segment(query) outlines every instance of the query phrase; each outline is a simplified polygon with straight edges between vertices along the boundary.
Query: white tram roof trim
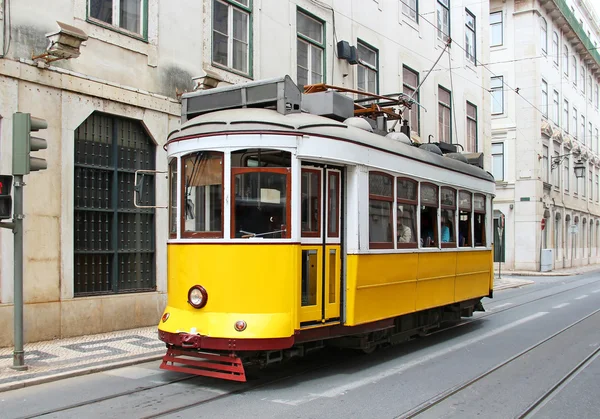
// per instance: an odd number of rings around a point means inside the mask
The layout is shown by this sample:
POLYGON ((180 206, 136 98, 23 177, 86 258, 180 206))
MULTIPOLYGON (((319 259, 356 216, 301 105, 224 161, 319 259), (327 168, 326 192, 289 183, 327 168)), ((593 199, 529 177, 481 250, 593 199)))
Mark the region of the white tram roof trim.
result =
POLYGON ((266 132, 272 131, 296 133, 302 135, 324 136, 352 142, 371 148, 379 149, 403 156, 436 166, 452 170, 486 180, 493 181, 493 176, 484 170, 472 165, 446 157, 440 156, 433 153, 389 138, 338 122, 332 119, 306 113, 281 114, 274 110, 257 108, 241 108, 213 112, 201 115, 188 121, 179 128, 169 134, 168 142, 176 141, 180 138, 184 138, 204 135, 254 131, 266 132))

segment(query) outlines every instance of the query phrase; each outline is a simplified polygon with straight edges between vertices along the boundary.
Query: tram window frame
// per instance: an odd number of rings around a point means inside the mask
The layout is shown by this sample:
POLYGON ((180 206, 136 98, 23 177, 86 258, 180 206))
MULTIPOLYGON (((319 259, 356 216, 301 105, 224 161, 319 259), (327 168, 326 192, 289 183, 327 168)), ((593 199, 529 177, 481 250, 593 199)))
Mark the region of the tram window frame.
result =
POLYGON ((231 158, 230 223, 231 230, 230 237, 233 239, 243 239, 258 238, 268 240, 275 240, 290 239, 292 235, 291 212, 292 205, 291 184, 291 154, 289 151, 269 148, 252 148, 232 151, 230 157, 231 158), (283 200, 285 207, 285 224, 280 224, 280 227, 272 231, 283 230, 282 232, 278 232, 279 237, 273 237, 270 235, 265 235, 266 231, 251 231, 257 236, 250 234, 242 234, 240 237, 236 236, 236 204, 238 201, 236 190, 236 177, 239 175, 251 174, 252 173, 260 173, 285 175, 285 196, 283 200))
POLYGON ((443 227, 440 231, 440 242, 442 248, 456 248, 458 243, 457 236, 457 225, 456 221, 457 207, 457 193, 456 189, 449 187, 440 187, 440 200, 441 212, 440 223, 444 218, 444 213, 450 212, 450 219, 452 227, 449 231, 450 236, 448 241, 446 242, 443 241, 443 227), (444 196, 444 191, 451 191, 452 195, 452 204, 447 203, 443 200, 444 196))
POLYGON ((370 171, 368 179, 369 181, 369 198, 368 202, 369 208, 368 213, 369 243, 369 249, 393 249, 394 247, 393 207, 394 201, 394 185, 395 177, 384 172, 374 171, 370 171), (387 231, 388 241, 372 241, 371 236, 372 230, 371 223, 373 215, 371 212, 371 202, 387 202, 389 205, 389 213, 387 227, 387 231), (391 192, 390 196, 372 194, 371 185, 371 176, 381 176, 388 179, 390 183, 391 192))
MULTIPOLYGON (((301 192, 302 196, 301 201, 301 237, 321 237, 322 223, 322 192, 321 188, 322 180, 322 171, 318 169, 314 169, 302 168, 301 173, 301 192), (304 200, 305 186, 304 180, 305 178, 305 173, 310 180, 311 175, 316 176, 317 189, 316 204, 316 208, 313 208, 313 201, 309 202, 304 200), (304 216, 312 217, 314 210, 316 213, 316 219, 312 220, 317 230, 306 230, 304 216), (310 211, 305 211, 305 204, 307 204, 310 211)), ((307 195, 306 200, 315 198, 307 195)))
POLYGON ((472 246, 473 240, 472 228, 473 212, 473 195, 470 191, 460 190, 458 196, 459 220, 458 218, 459 230, 458 236, 459 240, 458 245, 461 248, 465 247, 470 248, 474 246, 472 246), (467 233, 466 237, 463 233, 464 244, 460 243, 463 241, 460 238, 461 233, 461 229, 460 224, 462 223, 467 226, 467 233), (463 196, 468 196, 468 200, 463 200, 463 196), (467 217, 467 219, 463 221, 462 219, 463 215, 467 217), (463 205, 463 202, 467 204, 469 205, 463 205))
POLYGON ((419 186, 419 228, 419 244, 421 248, 438 248, 439 238, 439 225, 438 212, 440 205, 439 201, 440 193, 440 189, 438 185, 427 182, 421 182, 419 186), (433 238, 427 246, 423 236, 423 221, 430 218, 433 230, 432 232, 433 238), (423 199, 423 187, 432 187, 435 191, 435 205, 433 201, 426 203, 423 199), (435 210, 432 218, 430 213, 428 216, 424 217, 426 208, 434 208, 435 210))
POLYGON ((475 247, 487 247, 486 220, 486 212, 487 200, 485 194, 474 194, 473 201, 473 214, 474 212, 473 221, 473 242, 475 247), (477 208, 476 201, 477 203, 477 198, 481 198, 483 200, 483 204, 481 208, 477 208), (481 241, 479 244, 476 240, 477 235, 477 231, 480 231, 481 237, 481 241), (478 214, 481 219, 481 222, 478 221, 478 214))
POLYGON ((398 249, 414 248, 418 248, 417 236, 418 238, 417 220, 417 216, 419 183, 412 179, 404 177, 398 177, 396 180, 396 203, 397 207, 396 218, 396 245, 398 249), (411 224, 407 226, 411 231, 411 237, 409 242, 400 242, 399 239, 399 227, 398 229, 400 218, 399 212, 401 208, 403 215, 407 213, 406 208, 407 206, 412 207, 412 217, 410 218, 411 224), (408 182, 414 185, 414 198, 407 196, 400 196, 400 182, 408 182))
POLYGON ((179 175, 178 164, 178 158, 172 158, 169 164, 169 238, 176 238, 177 234, 178 204, 178 187, 180 180, 178 176, 179 175))
MULTIPOLYGON (((186 230, 186 219, 188 206, 187 199, 188 192, 186 192, 187 180, 181 182, 180 188, 182 199, 182 201, 186 203, 181 205, 180 214, 181 225, 180 229, 182 238, 223 238, 224 232, 224 218, 225 214, 224 205, 224 163, 225 157, 223 152, 204 150, 200 150, 191 152, 181 157, 182 164, 181 165, 183 173, 179 176, 182 180, 186 175, 186 158, 191 158, 199 153, 205 153, 209 158, 216 157, 216 160, 220 159, 220 163, 221 169, 220 174, 221 178, 220 191, 220 215, 219 230, 206 231, 186 230)), ((202 186, 217 186, 218 184, 212 185, 199 185, 202 186)), ((196 206, 197 202, 194 205, 194 211, 196 206)))
POLYGON ((340 223, 341 201, 341 181, 340 172, 332 171, 326 172, 328 193, 328 198, 327 206, 329 219, 327 221, 327 238, 340 238, 340 223), (331 185, 331 179, 335 178, 335 195, 332 192, 331 185), (335 209, 333 206, 332 199, 335 196, 335 209), (330 223, 333 219, 334 224, 330 223), (330 229, 333 225, 334 229, 330 229))

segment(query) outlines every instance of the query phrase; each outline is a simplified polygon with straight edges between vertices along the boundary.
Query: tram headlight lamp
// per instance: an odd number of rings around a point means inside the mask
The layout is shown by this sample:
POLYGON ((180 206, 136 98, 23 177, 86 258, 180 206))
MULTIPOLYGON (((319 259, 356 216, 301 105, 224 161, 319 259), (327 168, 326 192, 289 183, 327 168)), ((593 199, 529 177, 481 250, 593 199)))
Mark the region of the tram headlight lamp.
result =
POLYGON ((193 285, 188 292, 188 303, 193 307, 199 309, 204 307, 207 303, 208 299, 208 295, 206 291, 202 286, 198 285, 193 285))

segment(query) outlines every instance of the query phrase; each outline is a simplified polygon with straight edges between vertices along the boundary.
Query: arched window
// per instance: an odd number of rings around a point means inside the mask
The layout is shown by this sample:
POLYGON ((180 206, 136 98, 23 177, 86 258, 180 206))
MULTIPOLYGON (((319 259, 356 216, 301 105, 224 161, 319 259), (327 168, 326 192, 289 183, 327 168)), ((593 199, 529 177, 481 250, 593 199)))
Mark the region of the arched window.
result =
MULTIPOLYGON (((156 146, 139 121, 98 113, 94 113, 74 131, 74 295, 78 296, 156 290, 155 265, 155 211, 151 208, 139 208, 133 205, 135 170, 154 170, 156 146)), ((146 173, 141 184, 141 193, 137 198, 139 204, 146 206, 155 205, 155 175, 146 173)))
POLYGON ((547 36, 547 23, 545 19, 541 17, 540 22, 540 31, 541 39, 540 37, 541 45, 541 49, 544 54, 548 53, 547 52, 548 39, 547 36))
POLYGON ((556 31, 554 31, 553 34, 553 42, 552 46, 553 48, 552 53, 554 62, 557 66, 559 63, 559 39, 558 35, 556 31))

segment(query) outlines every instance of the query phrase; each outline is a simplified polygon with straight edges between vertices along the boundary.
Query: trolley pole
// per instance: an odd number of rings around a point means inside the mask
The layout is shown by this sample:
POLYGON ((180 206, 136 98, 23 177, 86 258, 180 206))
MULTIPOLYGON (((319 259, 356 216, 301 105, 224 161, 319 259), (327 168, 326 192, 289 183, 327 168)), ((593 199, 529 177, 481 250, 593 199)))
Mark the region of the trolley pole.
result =
POLYGON ((24 347, 23 324, 23 221, 23 188, 24 184, 22 175, 14 175, 14 240, 14 341, 13 364, 12 368, 16 370, 25 370, 28 368, 24 363, 24 347))

